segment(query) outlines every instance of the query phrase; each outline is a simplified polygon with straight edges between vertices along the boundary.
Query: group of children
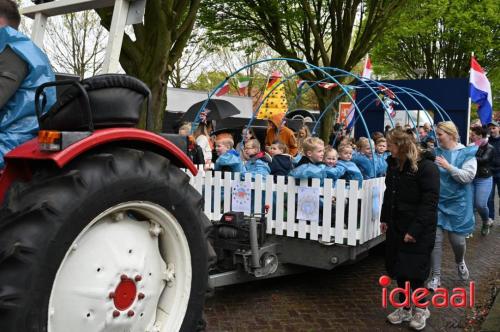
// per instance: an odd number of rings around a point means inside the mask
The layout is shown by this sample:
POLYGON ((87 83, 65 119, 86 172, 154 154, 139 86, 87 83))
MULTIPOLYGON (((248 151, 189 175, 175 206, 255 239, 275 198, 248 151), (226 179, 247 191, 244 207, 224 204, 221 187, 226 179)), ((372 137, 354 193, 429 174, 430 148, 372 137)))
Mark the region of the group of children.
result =
POLYGON ((277 175, 290 176, 300 179, 318 178, 322 181, 327 178, 336 179, 356 180, 361 182, 366 179, 384 176, 387 169, 387 143, 383 136, 376 139, 375 143, 370 139, 362 137, 354 144, 353 139, 349 138, 343 139, 335 150, 331 145, 325 146, 324 141, 317 137, 308 137, 303 141, 298 155, 294 158, 288 154, 288 150, 286 145, 278 141, 273 142, 270 146, 266 147, 267 153, 261 150, 260 142, 256 139, 250 139, 244 142, 244 156, 243 160, 234 148, 234 142, 231 134, 222 134, 216 137, 216 151, 218 156, 214 167, 214 171, 251 173, 253 178, 256 174, 261 174, 264 179, 268 175, 277 175), (373 148, 376 153, 371 153, 373 148))

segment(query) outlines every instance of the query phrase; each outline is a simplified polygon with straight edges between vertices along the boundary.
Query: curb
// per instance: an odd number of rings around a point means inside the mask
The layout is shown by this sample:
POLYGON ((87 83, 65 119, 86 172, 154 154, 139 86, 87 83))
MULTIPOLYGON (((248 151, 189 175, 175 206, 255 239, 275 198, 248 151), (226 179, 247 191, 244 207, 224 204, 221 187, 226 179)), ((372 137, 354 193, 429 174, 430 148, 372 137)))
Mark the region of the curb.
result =
POLYGON ((489 313, 486 318, 481 327, 480 331, 483 332, 496 332, 500 331, 500 293, 497 293, 497 295, 494 302, 492 307, 490 309, 489 313))

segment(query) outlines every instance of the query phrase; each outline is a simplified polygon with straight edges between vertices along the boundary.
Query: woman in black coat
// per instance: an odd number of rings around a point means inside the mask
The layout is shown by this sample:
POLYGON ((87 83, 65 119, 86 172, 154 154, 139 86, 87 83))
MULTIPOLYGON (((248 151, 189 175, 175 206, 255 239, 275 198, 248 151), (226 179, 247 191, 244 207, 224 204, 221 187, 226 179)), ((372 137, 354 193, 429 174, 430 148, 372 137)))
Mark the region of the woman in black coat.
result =
MULTIPOLYGON (((388 132, 387 137, 388 149, 392 155, 387 159, 388 167, 385 183, 386 187, 381 216, 381 230, 386 233, 386 268, 390 277, 397 280, 398 287, 404 288, 405 282, 409 280, 412 290, 422 287, 430 272, 430 258, 434 245, 437 220, 437 207, 439 199, 440 181, 438 168, 435 164, 431 153, 426 153, 419 150, 413 134, 400 129, 395 129, 388 132)), ((410 321, 410 327, 419 330, 424 329, 426 320, 430 315, 428 309, 415 308, 413 315, 411 307, 399 309, 387 316, 390 323, 399 324, 404 321, 410 321)), ((404 294, 400 294, 400 302, 404 302, 404 294)))

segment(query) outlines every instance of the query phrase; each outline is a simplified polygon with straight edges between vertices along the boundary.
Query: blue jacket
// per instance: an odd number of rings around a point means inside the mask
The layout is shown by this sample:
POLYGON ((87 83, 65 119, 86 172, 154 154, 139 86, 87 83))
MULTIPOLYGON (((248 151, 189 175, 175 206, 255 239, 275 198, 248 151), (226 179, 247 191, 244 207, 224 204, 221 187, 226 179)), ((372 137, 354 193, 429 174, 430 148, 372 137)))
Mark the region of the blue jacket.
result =
POLYGON ((345 172, 345 167, 337 165, 337 167, 329 167, 322 163, 315 164, 307 161, 308 160, 305 156, 301 160, 300 165, 291 171, 289 175, 295 178, 302 179, 317 178, 321 180, 320 182, 322 186, 325 178, 330 178, 334 180, 334 181, 341 177, 345 172))
POLYGON ((343 177, 341 177, 347 180, 355 180, 359 181, 360 188, 363 180, 363 176, 360 170, 356 165, 354 162, 350 161, 338 160, 337 163, 337 167, 341 166, 345 168, 345 173, 343 177))
POLYGON ((215 171, 232 172, 242 172, 243 166, 238 153, 233 149, 232 149, 218 157, 215 163, 214 168, 215 171))
POLYGON ((388 154, 383 153, 385 154, 380 155, 378 154, 374 154, 375 156, 376 173, 376 177, 382 177, 386 175, 388 165, 386 159, 387 161, 388 154))
MULTIPOLYGON (((472 188, 472 183, 462 184, 454 180, 448 171, 439 166, 440 178, 440 194, 438 208, 438 226, 441 226, 443 229, 465 235, 472 233, 474 229, 474 224, 472 188)), ((442 156, 452 165, 460 169, 466 161, 474 158, 477 150, 477 146, 464 147, 463 145, 453 150, 446 150, 439 147, 436 150, 436 156, 442 156)))
MULTIPOLYGON (((0 28, 0 53, 2 53, 7 46, 11 48, 14 53, 27 63, 28 67, 28 73, 24 80, 17 91, 0 110, 0 168, 4 167, 4 160, 3 156, 12 149, 36 136, 38 129, 38 123, 35 112, 34 103, 35 89, 43 83, 56 80, 47 57, 29 38, 20 32, 8 26, 0 28)), ((50 108, 56 101, 56 97, 55 88, 49 88, 45 90, 47 98, 46 110, 50 108)))
MULTIPOLYGON (((244 164, 243 168, 243 172, 246 173, 251 173, 252 175, 252 179, 254 179, 256 174, 260 174, 262 175, 262 179, 265 179, 267 175, 271 173, 271 170, 267 162, 262 159, 264 158, 254 157, 249 160, 244 164)), ((244 177, 242 173, 242 178, 244 177)))
POLYGON ((352 158, 352 162, 354 162, 361 172, 363 177, 363 179, 367 179, 374 178, 376 174, 376 169, 375 161, 362 154, 358 152, 354 152, 352 158))

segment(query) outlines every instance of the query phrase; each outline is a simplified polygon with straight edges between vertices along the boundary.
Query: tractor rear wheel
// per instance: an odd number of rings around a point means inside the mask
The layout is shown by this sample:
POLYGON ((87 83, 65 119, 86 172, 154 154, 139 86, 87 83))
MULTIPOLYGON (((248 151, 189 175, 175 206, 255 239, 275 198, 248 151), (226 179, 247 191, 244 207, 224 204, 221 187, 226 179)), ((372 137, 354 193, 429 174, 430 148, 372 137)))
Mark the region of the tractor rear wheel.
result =
POLYGON ((208 275, 208 255, 206 235, 210 224, 202 210, 202 198, 189 184, 188 176, 162 156, 151 152, 115 147, 87 154, 62 169, 40 170, 30 183, 11 187, 0 214, 0 331, 53 332, 124 331, 145 332, 194 331, 201 320, 208 275))

